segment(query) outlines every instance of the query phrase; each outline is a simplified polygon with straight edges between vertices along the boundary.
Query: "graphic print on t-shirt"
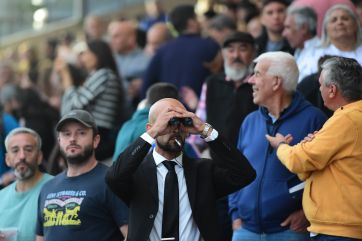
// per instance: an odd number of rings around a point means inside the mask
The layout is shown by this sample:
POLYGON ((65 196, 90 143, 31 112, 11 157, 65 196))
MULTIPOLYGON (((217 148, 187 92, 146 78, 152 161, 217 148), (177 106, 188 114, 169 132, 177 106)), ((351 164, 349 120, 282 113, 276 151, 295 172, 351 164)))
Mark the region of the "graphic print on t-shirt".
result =
POLYGON ((49 193, 46 198, 43 211, 44 219, 44 227, 76 225, 77 226, 81 224, 81 221, 78 215, 81 207, 81 203, 82 203, 86 195, 86 191, 64 190, 66 191, 62 191, 55 193, 49 193))

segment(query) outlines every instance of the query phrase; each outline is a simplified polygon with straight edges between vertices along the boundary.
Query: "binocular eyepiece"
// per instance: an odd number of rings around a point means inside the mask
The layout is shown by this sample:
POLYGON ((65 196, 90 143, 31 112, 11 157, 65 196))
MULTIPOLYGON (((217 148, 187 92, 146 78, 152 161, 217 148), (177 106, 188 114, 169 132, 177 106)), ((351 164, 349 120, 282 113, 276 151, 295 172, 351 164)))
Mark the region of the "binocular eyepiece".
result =
POLYGON ((170 119, 168 123, 171 126, 177 126, 181 124, 182 124, 187 127, 189 127, 193 126, 193 122, 191 118, 190 117, 182 118, 174 117, 170 119))

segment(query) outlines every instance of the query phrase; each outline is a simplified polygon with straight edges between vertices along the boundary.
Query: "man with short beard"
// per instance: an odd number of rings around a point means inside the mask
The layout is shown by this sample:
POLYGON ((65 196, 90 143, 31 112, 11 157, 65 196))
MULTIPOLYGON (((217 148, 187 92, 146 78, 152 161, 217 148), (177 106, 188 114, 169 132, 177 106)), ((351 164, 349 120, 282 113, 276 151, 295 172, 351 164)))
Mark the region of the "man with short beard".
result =
POLYGON ((6 240, 10 236, 17 236, 14 240, 31 241, 35 241, 35 224, 38 196, 42 186, 53 177, 39 171, 39 165, 41 164, 43 157, 41 150, 41 140, 39 135, 33 130, 28 128, 21 127, 12 130, 7 136, 5 140, 5 147, 7 151, 5 159, 7 165, 13 169, 16 177, 16 181, 0 191, 0 241, 6 240))
POLYGON ((147 131, 143 134, 123 152, 109 170, 106 179, 107 183, 114 192, 125 201, 130 208, 130 217, 128 241, 158 241, 163 240, 186 241, 218 241, 220 229, 217 217, 216 200, 250 183, 255 177, 255 173, 248 161, 236 148, 231 146, 212 126, 200 120, 194 113, 187 111, 183 105, 176 99, 164 98, 152 105, 149 114, 149 121, 146 126, 147 131), (186 137, 190 134, 199 134, 206 140, 218 158, 214 160, 188 157, 182 150, 186 137), (156 146, 150 154, 148 149, 155 143, 156 146))
POLYGON ((38 241, 44 240, 49 241, 81 240, 84 241, 119 241, 126 237, 128 228, 127 224, 128 214, 127 208, 122 201, 109 190, 104 180, 105 175, 108 168, 104 164, 98 163, 95 157, 95 150, 99 144, 100 140, 100 136, 94 119, 89 112, 82 110, 72 110, 61 118, 56 127, 61 154, 67 163, 68 169, 58 175, 44 186, 39 197, 38 215, 36 232, 38 241))
POLYGON ((253 102, 252 91, 252 87, 247 81, 252 73, 252 62, 255 57, 256 49, 254 39, 249 33, 243 32, 235 32, 226 38, 222 46, 222 54, 224 61, 224 73, 212 75, 204 83, 200 100, 196 114, 206 121, 211 124, 229 140, 235 147, 237 143, 238 132, 241 124, 246 115, 258 108, 253 102))

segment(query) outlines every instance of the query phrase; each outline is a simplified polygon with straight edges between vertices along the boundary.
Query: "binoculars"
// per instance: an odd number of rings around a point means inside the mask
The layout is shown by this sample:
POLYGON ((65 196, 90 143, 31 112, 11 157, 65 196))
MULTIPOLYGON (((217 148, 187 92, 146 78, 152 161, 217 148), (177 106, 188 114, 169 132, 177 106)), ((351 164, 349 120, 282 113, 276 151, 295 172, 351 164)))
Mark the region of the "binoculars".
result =
POLYGON ((168 123, 171 126, 177 126, 181 124, 182 124, 187 127, 189 127, 193 126, 193 122, 191 118, 190 117, 182 118, 180 118, 174 117, 170 119, 168 123))

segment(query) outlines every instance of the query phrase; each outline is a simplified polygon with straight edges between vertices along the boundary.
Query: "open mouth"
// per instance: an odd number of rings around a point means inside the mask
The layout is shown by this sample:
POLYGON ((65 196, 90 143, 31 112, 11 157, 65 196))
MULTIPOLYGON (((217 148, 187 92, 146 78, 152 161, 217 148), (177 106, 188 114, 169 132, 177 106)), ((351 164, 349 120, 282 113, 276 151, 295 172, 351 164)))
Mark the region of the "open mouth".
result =
POLYGON ((17 164, 15 168, 21 172, 27 169, 28 167, 28 165, 24 163, 19 163, 18 166, 17 164))

